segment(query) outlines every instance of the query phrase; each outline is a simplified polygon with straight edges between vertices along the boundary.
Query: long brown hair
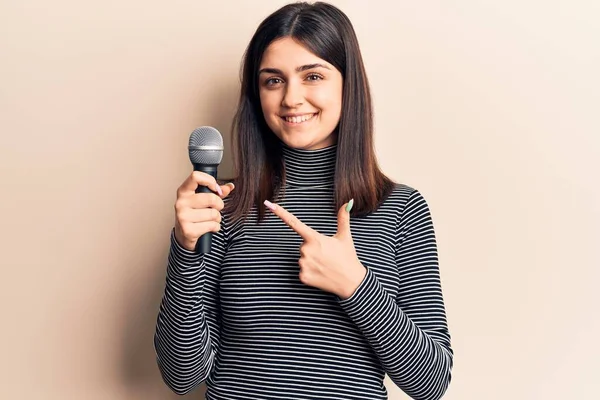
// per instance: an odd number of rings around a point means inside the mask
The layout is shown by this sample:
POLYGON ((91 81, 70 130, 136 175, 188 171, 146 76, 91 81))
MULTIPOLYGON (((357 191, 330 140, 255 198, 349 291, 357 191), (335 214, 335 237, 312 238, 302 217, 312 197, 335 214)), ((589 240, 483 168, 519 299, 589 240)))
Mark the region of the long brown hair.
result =
POLYGON ((265 216, 264 200, 272 200, 279 194, 284 184, 285 174, 280 141, 270 129, 265 121, 260 102, 258 80, 259 67, 264 51, 274 40, 289 36, 302 44, 311 52, 330 63, 341 72, 343 80, 343 92, 341 117, 335 132, 337 139, 337 157, 334 183, 336 209, 352 198, 354 202, 352 216, 362 216, 374 212, 393 189, 394 182, 384 175, 378 165, 373 144, 373 114, 370 90, 356 34, 348 17, 336 7, 322 2, 311 3, 289 3, 271 14, 259 25, 244 54, 241 71, 241 90, 238 107, 232 126, 235 175, 235 188, 224 210, 231 214, 232 221, 244 218, 254 204, 257 210, 259 221, 265 216))

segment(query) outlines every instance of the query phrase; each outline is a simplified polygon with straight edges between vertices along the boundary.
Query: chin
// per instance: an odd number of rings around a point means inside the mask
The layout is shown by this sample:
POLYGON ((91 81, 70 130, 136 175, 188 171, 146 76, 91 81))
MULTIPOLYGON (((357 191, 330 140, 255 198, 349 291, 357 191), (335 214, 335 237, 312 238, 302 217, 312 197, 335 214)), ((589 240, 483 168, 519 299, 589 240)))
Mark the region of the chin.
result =
POLYGON ((314 141, 309 139, 303 138, 296 138, 294 139, 288 138, 284 136, 284 137, 280 139, 289 147, 297 149, 306 150, 308 150, 314 147, 315 147, 315 145, 314 141))
POLYGON ((333 144, 326 138, 321 138, 309 137, 309 135, 304 135, 299 132, 298 133, 286 134, 286 133, 275 135, 284 143, 289 147, 302 150, 314 150, 322 148, 328 147, 333 144))

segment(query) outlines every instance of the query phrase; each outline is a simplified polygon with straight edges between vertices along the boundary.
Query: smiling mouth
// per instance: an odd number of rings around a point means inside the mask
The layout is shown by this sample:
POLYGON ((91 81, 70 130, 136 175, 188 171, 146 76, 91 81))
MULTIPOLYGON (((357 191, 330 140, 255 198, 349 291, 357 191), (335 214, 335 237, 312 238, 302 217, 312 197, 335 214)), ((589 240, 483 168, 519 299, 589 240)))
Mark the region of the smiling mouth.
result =
POLYGON ((318 115, 320 113, 316 112, 318 113, 306 114, 301 116, 287 117, 280 117, 287 123, 293 125, 298 125, 314 119, 314 117, 318 115))

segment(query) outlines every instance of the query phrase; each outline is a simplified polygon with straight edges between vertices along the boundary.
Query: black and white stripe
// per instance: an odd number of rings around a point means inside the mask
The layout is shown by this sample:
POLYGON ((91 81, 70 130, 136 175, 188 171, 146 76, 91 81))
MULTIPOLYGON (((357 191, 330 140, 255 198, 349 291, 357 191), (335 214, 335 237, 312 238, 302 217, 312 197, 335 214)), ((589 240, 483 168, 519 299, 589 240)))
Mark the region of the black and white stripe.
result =
MULTIPOLYGON (((157 320, 155 343, 158 364, 164 380, 173 391, 184 394, 206 380, 208 400, 227 399, 387 399, 387 393, 383 383, 385 373, 413 399, 440 399, 450 383, 453 357, 440 280, 435 234, 427 202, 419 192, 405 185, 397 185, 392 194, 377 211, 365 217, 351 219, 351 230, 359 259, 368 271, 365 279, 351 298, 343 300, 332 294, 302 284, 298 278, 300 237, 271 212, 261 224, 256 223, 256 210, 252 211, 245 223, 229 224, 224 214, 221 231, 214 235, 211 254, 199 256, 180 247, 172 235, 165 290, 157 320)), ((337 212, 333 204, 333 186, 336 146, 313 151, 284 148, 286 171, 286 191, 279 203, 305 223, 323 234, 332 235, 337 231, 337 212)))

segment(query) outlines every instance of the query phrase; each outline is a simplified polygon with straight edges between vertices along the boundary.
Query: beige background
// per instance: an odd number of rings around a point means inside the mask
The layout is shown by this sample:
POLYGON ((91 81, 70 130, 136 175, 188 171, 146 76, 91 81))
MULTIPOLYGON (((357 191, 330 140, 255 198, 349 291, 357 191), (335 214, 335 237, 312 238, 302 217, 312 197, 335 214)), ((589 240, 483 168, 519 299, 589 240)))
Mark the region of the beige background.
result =
MULTIPOLYGON (((190 171, 186 145, 190 132, 199 125, 213 125, 227 137, 237 94, 239 60, 257 24, 284 1, 150 1, 0 0, 1 216, 2 253, 0 399, 175 399, 162 382, 153 358, 152 335, 163 283, 176 188, 190 171)), ((446 399, 600 399, 599 300, 600 178, 600 45, 600 1, 433 1, 367 2, 335 1, 355 23, 372 84, 376 109, 376 143, 382 166, 389 175, 421 190, 429 201, 438 234, 443 284, 456 359, 453 380, 446 399)), ((407 398, 389 382, 390 400, 407 398)), ((231 172, 230 153, 220 171, 231 172)), ((200 390, 184 398, 202 398, 200 390)))

